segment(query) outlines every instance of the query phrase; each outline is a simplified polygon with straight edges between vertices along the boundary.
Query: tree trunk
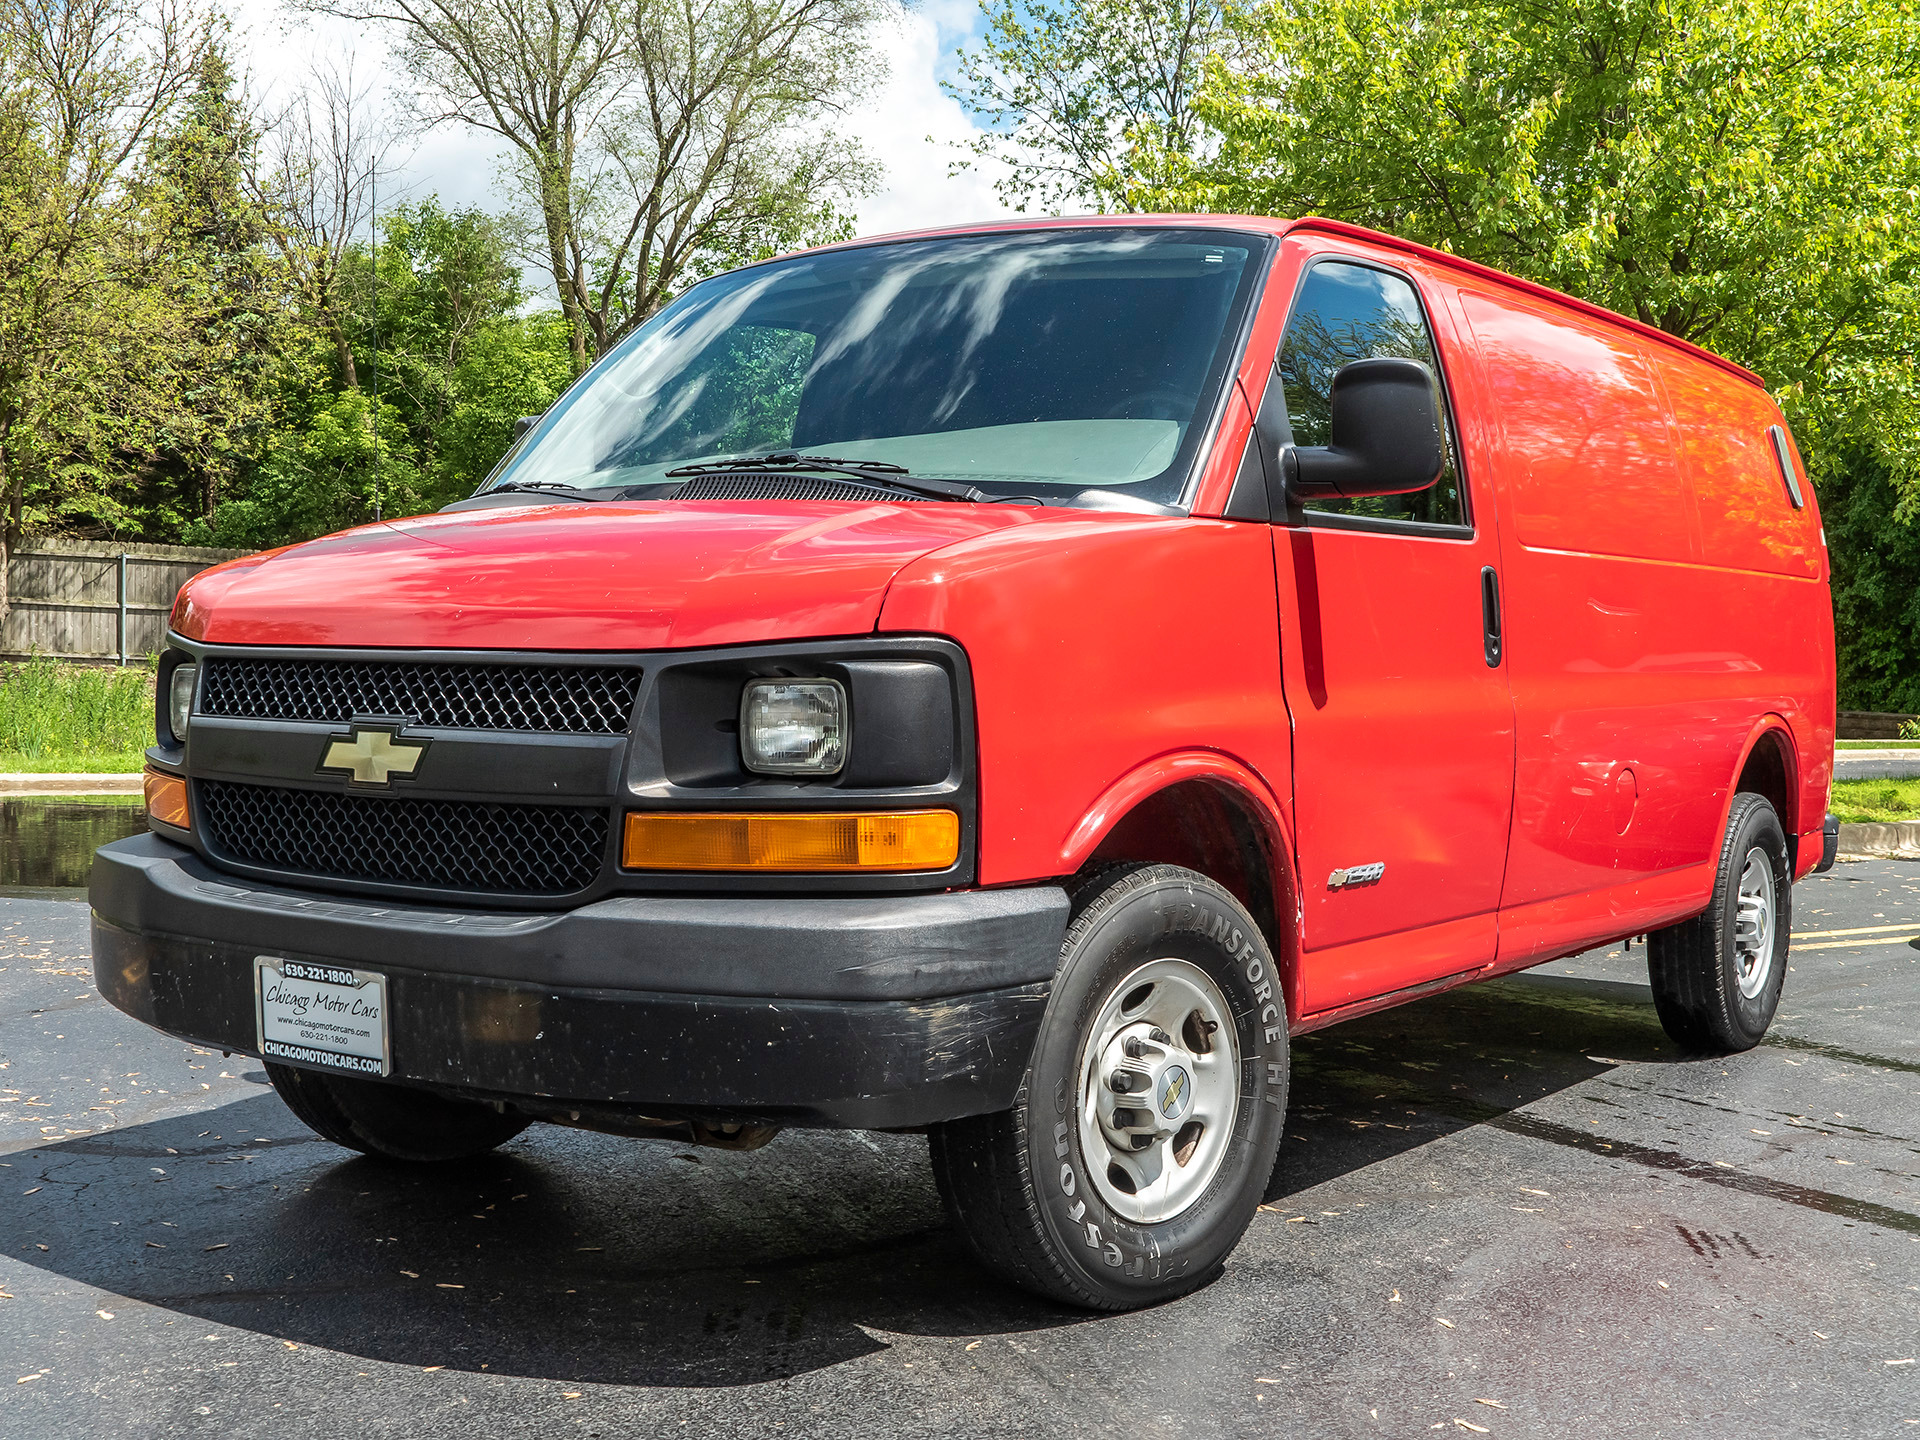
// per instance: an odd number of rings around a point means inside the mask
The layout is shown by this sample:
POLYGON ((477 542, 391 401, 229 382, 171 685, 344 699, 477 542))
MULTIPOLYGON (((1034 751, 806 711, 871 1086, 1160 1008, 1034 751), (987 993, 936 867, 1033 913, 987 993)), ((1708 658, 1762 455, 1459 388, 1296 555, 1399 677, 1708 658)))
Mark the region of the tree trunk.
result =
POLYGON ((17 469, 10 451, 9 443, 16 416, 11 411, 0 414, 0 495, 6 498, 5 522, 0 525, 0 624, 4 624, 11 610, 10 564, 15 545, 21 500, 16 491, 17 469))
POLYGON ((573 374, 576 378, 585 373, 588 363, 585 318, 579 302, 567 253, 567 240, 572 226, 566 180, 555 176, 559 166, 555 157, 545 156, 542 160, 539 177, 543 218, 547 234, 550 269, 563 315, 567 322, 573 374))
POLYGON ((330 309, 325 312, 327 326, 335 344, 342 385, 349 391, 358 391, 357 371, 353 351, 348 337, 330 309))

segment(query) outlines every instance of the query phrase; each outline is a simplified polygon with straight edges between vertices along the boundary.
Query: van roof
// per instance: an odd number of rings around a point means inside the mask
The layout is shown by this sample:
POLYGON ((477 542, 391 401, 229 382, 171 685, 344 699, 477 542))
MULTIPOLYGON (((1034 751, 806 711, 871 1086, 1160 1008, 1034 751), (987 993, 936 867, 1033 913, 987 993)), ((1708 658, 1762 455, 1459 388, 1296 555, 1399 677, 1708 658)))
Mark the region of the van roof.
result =
POLYGON ((1131 226, 1173 226, 1261 232, 1278 236, 1298 231, 1318 232, 1347 237, 1414 255, 1435 264, 1510 287, 1626 329, 1716 367, 1763 390, 1768 389, 1763 377, 1727 358, 1632 317, 1540 284, 1453 254, 1351 223, 1314 215, 1292 219, 1226 214, 1112 214, 1070 217, 1022 217, 869 236, 819 248, 838 249, 905 239, 1029 229, 1131 226))

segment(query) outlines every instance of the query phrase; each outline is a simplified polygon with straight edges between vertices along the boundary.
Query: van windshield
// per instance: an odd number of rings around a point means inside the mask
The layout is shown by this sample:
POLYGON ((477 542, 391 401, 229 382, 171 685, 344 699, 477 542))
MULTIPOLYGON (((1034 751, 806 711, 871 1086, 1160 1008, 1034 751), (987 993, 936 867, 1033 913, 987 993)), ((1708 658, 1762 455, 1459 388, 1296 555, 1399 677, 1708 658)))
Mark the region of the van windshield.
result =
POLYGON ((1151 510, 1178 504, 1235 348, 1267 240, 1230 231, 1117 228, 1030 231, 897 242, 812 254, 732 272, 698 284, 609 353, 530 433, 486 487, 615 490, 638 498, 667 497, 687 482, 666 472, 691 464, 793 451, 866 465, 901 466, 909 477, 964 482, 992 497, 1151 510))

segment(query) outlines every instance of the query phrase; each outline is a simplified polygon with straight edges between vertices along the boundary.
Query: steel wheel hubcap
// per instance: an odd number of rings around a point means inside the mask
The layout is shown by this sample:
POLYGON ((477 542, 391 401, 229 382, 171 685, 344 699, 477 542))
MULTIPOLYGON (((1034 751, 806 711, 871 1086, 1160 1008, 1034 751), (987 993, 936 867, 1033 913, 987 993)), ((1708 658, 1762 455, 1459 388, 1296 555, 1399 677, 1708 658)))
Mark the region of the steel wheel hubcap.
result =
POLYGON ((1238 1107, 1239 1058, 1237 1036, 1223 993, 1205 972, 1188 961, 1168 958, 1150 962, 1132 972, 1111 991, 1090 1028, 1081 1052, 1079 1130, 1092 1184, 1111 1211, 1136 1223, 1161 1223, 1184 1212, 1205 1192, 1227 1155, 1238 1107))
POLYGON ((1738 987, 1743 997, 1753 1000, 1763 991, 1772 969, 1776 921, 1774 873, 1769 857, 1761 847, 1754 847, 1748 852, 1739 882, 1735 928, 1736 976, 1738 987))

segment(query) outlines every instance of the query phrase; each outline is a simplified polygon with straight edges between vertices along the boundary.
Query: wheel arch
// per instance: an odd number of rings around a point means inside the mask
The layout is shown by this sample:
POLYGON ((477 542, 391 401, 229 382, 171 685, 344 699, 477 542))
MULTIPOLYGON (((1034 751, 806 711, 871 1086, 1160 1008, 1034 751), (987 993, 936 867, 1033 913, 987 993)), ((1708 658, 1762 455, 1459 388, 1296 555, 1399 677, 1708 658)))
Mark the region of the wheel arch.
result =
POLYGON ((1140 767, 1109 787, 1076 827, 1060 852, 1062 873, 1077 874, 1110 863, 1133 861, 1175 864, 1207 876, 1233 894, 1261 926, 1279 968, 1290 1012, 1297 1015, 1297 983, 1299 904, 1291 864, 1293 850, 1288 822, 1273 794, 1252 770, 1217 752, 1185 752, 1161 757, 1140 767))
POLYGON ((1743 748, 1723 806, 1720 830, 1723 835, 1735 796, 1743 791, 1762 795, 1773 805, 1788 839, 1789 852, 1797 873, 1797 842, 1802 829, 1799 758, 1792 731, 1785 720, 1777 714, 1768 714, 1757 721, 1743 748))

